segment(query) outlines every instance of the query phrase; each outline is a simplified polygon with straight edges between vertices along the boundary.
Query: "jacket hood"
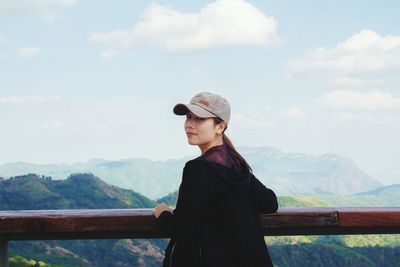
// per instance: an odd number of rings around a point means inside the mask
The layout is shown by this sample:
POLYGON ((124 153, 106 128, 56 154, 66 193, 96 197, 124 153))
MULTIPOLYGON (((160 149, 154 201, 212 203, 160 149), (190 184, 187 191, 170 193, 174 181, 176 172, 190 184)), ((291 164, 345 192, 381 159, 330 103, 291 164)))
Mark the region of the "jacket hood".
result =
POLYGON ((226 185, 231 190, 238 195, 247 194, 249 191, 251 183, 251 177, 253 174, 249 171, 242 164, 240 173, 231 168, 225 165, 216 162, 210 161, 201 158, 197 158, 192 160, 194 160, 203 162, 211 171, 215 173, 217 178, 222 180, 226 185))

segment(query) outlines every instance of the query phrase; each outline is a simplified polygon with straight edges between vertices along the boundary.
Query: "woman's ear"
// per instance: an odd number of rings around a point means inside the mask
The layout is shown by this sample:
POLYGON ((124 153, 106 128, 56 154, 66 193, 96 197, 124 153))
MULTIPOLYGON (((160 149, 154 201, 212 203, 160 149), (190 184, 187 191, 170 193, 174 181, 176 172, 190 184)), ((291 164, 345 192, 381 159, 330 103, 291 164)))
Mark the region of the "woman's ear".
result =
POLYGON ((224 130, 226 127, 226 122, 221 122, 219 125, 219 131, 220 129, 219 134, 222 134, 224 130))

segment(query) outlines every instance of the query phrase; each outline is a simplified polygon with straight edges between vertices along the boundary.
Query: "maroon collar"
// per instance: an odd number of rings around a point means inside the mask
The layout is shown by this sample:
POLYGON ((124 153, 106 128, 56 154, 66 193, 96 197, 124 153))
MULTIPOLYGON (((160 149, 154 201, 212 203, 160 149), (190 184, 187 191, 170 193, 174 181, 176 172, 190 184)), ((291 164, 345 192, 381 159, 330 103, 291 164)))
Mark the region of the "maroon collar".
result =
POLYGON ((217 145, 212 147, 207 150, 200 156, 197 158, 201 158, 210 161, 225 165, 239 172, 240 172, 241 168, 241 164, 240 163, 229 151, 226 145, 224 144, 220 144, 222 145, 217 145))

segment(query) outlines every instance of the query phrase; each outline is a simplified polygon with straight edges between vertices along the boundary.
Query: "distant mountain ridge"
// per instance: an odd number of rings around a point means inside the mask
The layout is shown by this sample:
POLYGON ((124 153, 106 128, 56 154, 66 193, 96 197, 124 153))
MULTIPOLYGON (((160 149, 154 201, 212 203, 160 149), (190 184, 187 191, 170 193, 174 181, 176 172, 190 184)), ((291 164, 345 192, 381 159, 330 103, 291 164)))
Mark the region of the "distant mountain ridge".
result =
MULTIPOLYGON (((328 153, 318 156, 312 156, 300 153, 285 153, 273 147, 265 146, 261 147, 236 147, 249 163, 255 174, 264 184, 272 189, 279 195, 302 194, 326 194, 349 195, 379 188, 383 185, 370 177, 356 166, 352 160, 328 153)), ((71 164, 34 164, 19 162, 0 165, 0 176, 7 177, 30 173, 36 173, 51 176, 55 179, 64 179, 74 172, 90 172, 110 184, 127 189, 132 189, 152 199, 159 198, 177 190, 181 181, 183 165, 195 156, 174 160, 151 160, 140 158, 135 158, 112 161, 101 159, 94 159, 84 163, 80 162, 71 164)))
MULTIPOLYGON (((400 184, 393 184, 395 185, 384 186, 378 189, 373 190, 347 196, 343 196, 332 194, 304 194, 282 195, 278 196, 280 207, 354 207, 400 207, 400 184)), ((172 206, 176 203, 178 196, 178 191, 175 191, 157 200, 157 204, 163 202, 172 206)))
POLYGON ((400 207, 400 184, 395 184, 391 185, 383 186, 376 189, 355 194, 346 196, 330 195, 318 194, 320 195, 312 195, 315 197, 322 200, 326 201, 330 203, 334 206, 349 206, 358 207, 356 206, 365 207, 400 207))
POLYGON ((277 149, 270 147, 255 148, 251 147, 243 147, 241 151, 254 168, 256 173, 265 184, 268 185, 281 195, 302 194, 325 194, 348 195, 378 188, 383 184, 373 179, 357 167, 352 160, 330 153, 326 153, 319 156, 312 156, 301 153, 284 153, 277 149))
MULTIPOLYGON (((355 195, 359 196, 366 195, 386 195, 394 193, 399 194, 400 194, 400 184, 391 184, 393 185, 389 185, 385 186, 372 190, 355 194, 355 195)), ((399 195, 399 199, 400 199, 400 195, 399 195)))
POLYGON ((99 178, 90 173, 71 174, 67 179, 53 181, 51 177, 39 176, 35 174, 30 174, 13 177, 0 181, 0 210, 19 209, 63 209, 86 208, 138 208, 153 207, 155 202, 131 190, 124 189, 113 186, 106 183, 99 178))

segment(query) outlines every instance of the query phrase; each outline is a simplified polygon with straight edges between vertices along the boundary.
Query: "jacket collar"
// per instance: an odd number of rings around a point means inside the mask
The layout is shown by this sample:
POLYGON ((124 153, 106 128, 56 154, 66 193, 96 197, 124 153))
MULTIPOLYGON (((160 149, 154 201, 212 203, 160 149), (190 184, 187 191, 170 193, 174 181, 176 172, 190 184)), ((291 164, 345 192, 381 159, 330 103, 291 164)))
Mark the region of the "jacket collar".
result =
POLYGON ((253 174, 242 166, 241 171, 239 172, 225 165, 215 162, 206 160, 200 157, 199 157, 186 162, 189 163, 193 161, 198 162, 205 165, 203 166, 218 178, 222 180, 227 186, 238 194, 242 194, 248 192, 253 174))

